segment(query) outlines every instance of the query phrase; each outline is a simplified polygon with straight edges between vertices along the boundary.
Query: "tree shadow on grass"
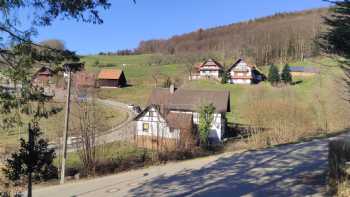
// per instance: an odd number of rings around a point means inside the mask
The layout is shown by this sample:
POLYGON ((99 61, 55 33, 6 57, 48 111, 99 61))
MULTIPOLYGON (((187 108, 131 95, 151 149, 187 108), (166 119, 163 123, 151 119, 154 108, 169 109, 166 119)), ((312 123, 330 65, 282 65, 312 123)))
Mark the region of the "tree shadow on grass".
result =
POLYGON ((299 81, 295 81, 290 84, 294 86, 296 85, 300 85, 299 84, 303 83, 303 80, 297 80, 299 81))
POLYGON ((183 170, 176 174, 168 176, 164 174, 149 181, 140 186, 129 191, 132 195, 139 196, 241 196, 245 195, 260 196, 303 196, 317 193, 325 187, 325 176, 323 176, 327 166, 327 152, 325 148, 327 145, 327 140, 321 141, 315 140, 309 142, 298 144, 288 145, 277 148, 255 151, 250 151, 245 153, 223 157, 208 165, 197 170, 183 170))

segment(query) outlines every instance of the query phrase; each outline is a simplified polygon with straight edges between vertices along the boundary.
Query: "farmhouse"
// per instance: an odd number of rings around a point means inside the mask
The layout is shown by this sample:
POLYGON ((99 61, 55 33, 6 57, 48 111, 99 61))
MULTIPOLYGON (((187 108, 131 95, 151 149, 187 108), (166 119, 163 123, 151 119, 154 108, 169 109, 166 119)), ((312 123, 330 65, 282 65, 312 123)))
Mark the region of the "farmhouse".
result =
POLYGON ((216 79, 216 80, 221 78, 223 73, 224 73, 224 68, 220 63, 215 60, 210 58, 211 59, 209 59, 202 63, 197 66, 196 67, 197 73, 192 76, 192 79, 216 79))
POLYGON ((44 66, 43 66, 34 74, 31 81, 33 86, 43 87, 43 88, 48 86, 53 83, 52 78, 53 80, 54 72, 54 71, 48 67, 44 66))
POLYGON ((32 78, 31 82, 34 87, 38 87, 43 89, 43 94, 50 97, 55 95, 56 82, 54 80, 54 76, 55 74, 53 70, 48 67, 44 66, 43 65, 32 77, 32 78))
POLYGON ((134 120, 137 122, 136 127, 136 134, 138 137, 138 144, 146 148, 147 148, 160 147, 174 148, 181 143, 187 146, 190 146, 194 144, 192 135, 193 127, 192 114, 183 114, 166 111, 162 111, 158 105, 149 105, 146 109, 141 112, 134 120))
POLYGON ((264 79, 264 77, 262 73, 257 70, 255 66, 250 65, 242 59, 240 59, 237 61, 229 68, 228 73, 229 76, 228 83, 237 84, 249 84, 258 83, 264 79))
POLYGON ((109 88, 123 87, 127 85, 127 81, 123 71, 118 69, 102 69, 98 75, 97 80, 97 85, 100 87, 111 87, 109 88))
POLYGON ((312 76, 316 74, 319 74, 320 73, 320 69, 315 67, 309 67, 311 66, 306 67, 302 66, 290 66, 290 70, 293 77, 300 76, 312 76))
POLYGON ((181 136, 190 129, 188 121, 192 121, 195 131, 199 123, 199 112, 202 105, 213 104, 215 108, 214 119, 211 126, 209 134, 209 141, 212 143, 217 143, 221 141, 225 132, 226 126, 226 113, 230 111, 230 95, 228 91, 203 91, 195 90, 175 89, 173 85, 170 89, 158 88, 154 89, 148 101, 148 107, 140 115, 135 118, 136 124, 136 132, 138 136, 148 136, 152 134, 152 136, 161 137, 172 140, 181 140, 181 136))

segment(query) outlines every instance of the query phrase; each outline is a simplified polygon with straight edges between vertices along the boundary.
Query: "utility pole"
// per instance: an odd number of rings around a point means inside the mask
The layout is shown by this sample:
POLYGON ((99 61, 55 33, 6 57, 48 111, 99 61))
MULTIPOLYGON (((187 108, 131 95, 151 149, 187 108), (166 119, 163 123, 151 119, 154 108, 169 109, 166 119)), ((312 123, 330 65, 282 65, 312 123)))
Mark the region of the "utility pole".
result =
POLYGON ((29 126, 28 141, 29 146, 28 157, 29 155, 28 167, 27 172, 28 170, 28 183, 27 187, 28 191, 28 197, 32 197, 32 182, 33 164, 32 159, 31 159, 33 155, 33 151, 35 144, 34 146, 35 141, 34 137, 34 133, 33 133, 36 128, 35 129, 35 125, 32 126, 29 122, 28 128, 29 126))
POLYGON ((69 124, 69 120, 70 106, 70 102, 71 90, 70 92, 71 86, 71 68, 67 67, 68 75, 67 93, 66 102, 65 122, 65 124, 63 134, 63 151, 62 156, 61 171, 60 184, 63 184, 65 179, 65 166, 67 155, 67 143, 69 124))

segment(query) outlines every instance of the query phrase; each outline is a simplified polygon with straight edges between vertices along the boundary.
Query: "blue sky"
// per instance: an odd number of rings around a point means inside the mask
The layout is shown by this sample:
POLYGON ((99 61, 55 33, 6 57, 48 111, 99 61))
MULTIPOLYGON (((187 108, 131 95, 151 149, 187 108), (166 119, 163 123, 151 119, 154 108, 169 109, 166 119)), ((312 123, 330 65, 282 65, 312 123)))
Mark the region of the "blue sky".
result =
POLYGON ((200 28, 208 28, 223 25, 274 14, 278 12, 295 11, 328 6, 323 0, 137 0, 137 4, 133 4, 131 0, 111 0, 112 6, 109 10, 100 12, 104 20, 104 24, 98 25, 79 23, 72 21, 55 21, 52 26, 39 29, 39 35, 35 38, 37 41, 54 38, 59 39, 64 41, 68 49, 76 51, 80 54, 94 54, 103 51, 115 51, 119 49, 130 48, 135 48, 141 40, 146 40, 156 38, 168 38, 172 36, 196 30, 200 28))

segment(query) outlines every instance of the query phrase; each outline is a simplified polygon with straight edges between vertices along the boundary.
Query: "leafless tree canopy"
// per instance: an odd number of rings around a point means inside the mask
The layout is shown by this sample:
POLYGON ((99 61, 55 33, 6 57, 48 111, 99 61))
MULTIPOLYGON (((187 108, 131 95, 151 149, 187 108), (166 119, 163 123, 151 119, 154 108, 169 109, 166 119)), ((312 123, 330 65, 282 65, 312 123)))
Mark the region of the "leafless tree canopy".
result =
POLYGON ((272 16, 240 23, 208 29, 206 30, 200 29, 194 32, 178 36, 175 36, 167 40, 156 40, 142 41, 139 45, 137 51, 141 53, 157 53, 170 54, 193 53, 205 53, 214 51, 238 58, 239 57, 251 58, 258 66, 274 62, 285 62, 289 59, 300 59, 319 54, 318 46, 314 43, 314 39, 319 36, 322 26, 323 16, 328 14, 328 9, 317 9, 295 13, 282 13, 272 16))

